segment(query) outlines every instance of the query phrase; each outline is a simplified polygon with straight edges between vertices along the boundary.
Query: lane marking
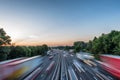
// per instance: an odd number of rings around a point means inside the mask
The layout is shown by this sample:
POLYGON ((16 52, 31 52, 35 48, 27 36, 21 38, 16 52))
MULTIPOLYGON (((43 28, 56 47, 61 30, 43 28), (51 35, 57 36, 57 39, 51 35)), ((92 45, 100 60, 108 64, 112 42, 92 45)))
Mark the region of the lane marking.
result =
POLYGON ((96 80, 99 80, 94 76, 93 78, 96 80))
POLYGON ((104 80, 100 75, 96 73, 97 76, 102 80, 104 80))
POLYGON ((84 80, 81 78, 80 76, 80 80, 84 80))

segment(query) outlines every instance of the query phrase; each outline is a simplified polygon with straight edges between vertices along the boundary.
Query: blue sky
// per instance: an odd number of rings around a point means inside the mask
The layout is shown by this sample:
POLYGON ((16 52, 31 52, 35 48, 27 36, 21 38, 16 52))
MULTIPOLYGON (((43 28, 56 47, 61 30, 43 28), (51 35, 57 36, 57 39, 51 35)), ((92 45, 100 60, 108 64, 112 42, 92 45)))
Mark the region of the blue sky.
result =
POLYGON ((37 45, 46 43, 47 44, 51 46, 58 45, 72 45, 74 41, 87 41, 92 40, 95 36, 99 36, 103 33, 108 33, 112 30, 120 30, 120 1, 118 0, 1 0, 0 3, 0 27, 4 28, 7 33, 11 36, 12 40, 12 42, 17 44, 18 45, 23 45, 21 44, 30 45, 37 45))

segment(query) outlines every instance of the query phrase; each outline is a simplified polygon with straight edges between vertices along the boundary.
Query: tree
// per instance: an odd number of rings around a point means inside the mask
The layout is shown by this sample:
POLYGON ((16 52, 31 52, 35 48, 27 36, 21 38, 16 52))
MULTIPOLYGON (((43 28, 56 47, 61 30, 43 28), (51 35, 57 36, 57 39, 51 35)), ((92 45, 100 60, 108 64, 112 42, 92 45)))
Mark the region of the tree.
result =
POLYGON ((81 50, 87 49, 85 50, 87 51, 94 54, 98 59, 99 54, 111 54, 120 55, 120 31, 118 31, 112 30, 110 33, 106 34, 103 33, 102 35, 98 37, 93 37, 95 38, 87 43, 86 43, 82 41, 79 41, 74 43, 74 49, 77 51, 75 52, 79 52, 81 50), (87 47, 86 45, 87 44, 87 47))
POLYGON ((92 50, 92 41, 91 40, 87 43, 86 50, 89 52, 93 51, 92 50))
POLYGON ((46 55, 48 50, 48 46, 45 44, 41 45, 43 46, 38 46, 38 54, 41 55, 46 55))
POLYGON ((74 48, 75 50, 74 49, 75 52, 86 51, 87 44, 85 42, 81 41, 76 41, 78 42, 74 42, 74 48))
POLYGON ((0 46, 0 61, 6 60, 7 59, 7 55, 8 55, 10 51, 10 47, 8 46, 0 46))
POLYGON ((73 49, 73 46, 66 46, 65 45, 64 50, 69 51, 71 49, 73 49))
POLYGON ((4 30, 2 29, 4 28, 0 28, 0 46, 5 45, 10 45, 11 44, 11 40, 10 36, 8 36, 4 30))
POLYGON ((8 46, 5 45, 10 45, 11 44, 11 40, 10 36, 8 36, 4 30, 2 29, 4 28, 0 28, 0 61, 8 59, 7 58, 8 53, 9 55, 10 49, 8 46))
POLYGON ((12 46, 14 47, 12 48, 10 53, 9 56, 10 59, 21 57, 27 57, 31 56, 30 53, 31 55, 31 51, 28 47, 24 46, 14 46, 16 47, 12 46))
POLYGON ((48 46, 45 44, 41 46, 29 46, 29 48, 31 51, 31 56, 40 55, 46 55, 46 54, 48 50, 48 46))
POLYGON ((38 55, 37 48, 36 46, 29 46, 29 48, 31 51, 31 56, 35 56, 38 55))

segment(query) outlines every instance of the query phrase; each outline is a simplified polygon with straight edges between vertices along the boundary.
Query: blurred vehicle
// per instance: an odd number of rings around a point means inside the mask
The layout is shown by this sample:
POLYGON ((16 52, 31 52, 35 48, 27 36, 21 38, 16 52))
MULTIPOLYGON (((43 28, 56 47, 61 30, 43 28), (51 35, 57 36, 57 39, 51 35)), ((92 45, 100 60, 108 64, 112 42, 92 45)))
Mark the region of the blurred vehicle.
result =
POLYGON ((70 54, 74 54, 74 50, 72 49, 70 49, 69 52, 70 54))
POLYGON ((52 50, 50 50, 47 52, 47 56, 52 56, 53 54, 52 50))
POLYGON ((83 52, 78 53, 76 54, 77 58, 78 58, 82 60, 87 60, 94 59, 94 55, 93 57, 90 53, 83 52))
POLYGON ((73 56, 72 53, 70 56, 74 57, 73 56))
POLYGON ((100 58, 102 62, 99 62, 104 69, 113 75, 120 79, 120 56, 110 55, 100 55, 100 58))
POLYGON ((55 63, 55 61, 52 61, 48 67, 47 66, 46 72, 49 74, 53 67, 55 63))
POLYGON ((0 65, 0 80, 18 80, 18 79, 23 77, 27 75, 31 72, 38 66, 42 63, 42 58, 40 56, 37 56, 33 57, 27 58, 12 62, 10 62, 7 64, 0 65))
POLYGON ((49 58, 50 60, 53 59, 53 56, 50 56, 49 58))

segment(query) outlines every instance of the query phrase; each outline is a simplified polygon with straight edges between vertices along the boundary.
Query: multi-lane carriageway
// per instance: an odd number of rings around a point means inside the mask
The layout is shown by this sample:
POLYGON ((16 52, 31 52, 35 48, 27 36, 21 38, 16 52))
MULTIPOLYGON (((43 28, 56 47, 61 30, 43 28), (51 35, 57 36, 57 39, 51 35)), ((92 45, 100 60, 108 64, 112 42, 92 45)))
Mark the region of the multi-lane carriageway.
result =
POLYGON ((45 57, 37 56, 29 58, 20 58, 8 61, 2 62, 0 64, 0 80, 118 80, 110 74, 106 72, 106 71, 101 68, 100 64, 93 60, 91 61, 83 61, 79 59, 75 56, 64 52, 65 51, 58 50, 54 50, 53 52, 53 56, 43 56, 45 57))

